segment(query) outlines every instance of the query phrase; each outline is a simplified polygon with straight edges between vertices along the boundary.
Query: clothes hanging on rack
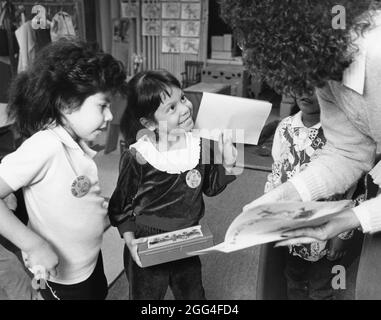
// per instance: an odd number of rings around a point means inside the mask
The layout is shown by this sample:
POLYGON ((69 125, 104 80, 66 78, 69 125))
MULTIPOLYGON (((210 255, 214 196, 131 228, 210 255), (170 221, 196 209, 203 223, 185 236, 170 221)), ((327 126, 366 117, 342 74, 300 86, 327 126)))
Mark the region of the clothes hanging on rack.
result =
POLYGON ((25 71, 35 58, 36 50, 36 39, 35 30, 32 28, 31 21, 27 21, 27 22, 18 28, 15 33, 19 44, 20 49, 18 67, 18 72, 25 71))
POLYGON ((55 14, 50 23, 50 29, 33 29, 31 21, 25 22, 25 15, 22 11, 17 12, 11 2, 5 1, 0 3, 0 56, 9 56, 8 40, 9 34, 8 30, 5 30, 5 22, 13 27, 12 33, 14 38, 13 55, 19 53, 19 61, 14 60, 14 70, 17 66, 17 71, 21 72, 27 69, 34 59, 37 52, 51 42, 56 41, 64 37, 75 37, 76 35, 72 17, 66 12, 62 11, 62 10, 55 14), (16 14, 19 14, 21 18, 21 25, 16 29, 19 24, 15 25, 15 21, 18 19, 16 14), (9 14, 13 14, 14 18, 10 19, 9 14))
POLYGON ((37 52, 48 44, 61 38, 66 37, 72 37, 76 35, 71 16, 65 12, 61 11, 55 14, 50 24, 50 29, 33 29, 31 21, 28 21, 18 28, 16 32, 16 37, 20 47, 20 51, 18 67, 18 72, 24 71, 31 63, 34 59, 37 52))
POLYGON ((36 53, 40 50, 47 45, 52 42, 51 37, 50 30, 48 29, 37 29, 36 31, 35 29, 36 48, 36 53))
POLYGON ((73 23, 72 18, 68 13, 61 11, 60 11, 53 17, 50 30, 51 40, 54 42, 60 39, 61 38, 70 37, 74 37, 76 36, 75 29, 73 23))

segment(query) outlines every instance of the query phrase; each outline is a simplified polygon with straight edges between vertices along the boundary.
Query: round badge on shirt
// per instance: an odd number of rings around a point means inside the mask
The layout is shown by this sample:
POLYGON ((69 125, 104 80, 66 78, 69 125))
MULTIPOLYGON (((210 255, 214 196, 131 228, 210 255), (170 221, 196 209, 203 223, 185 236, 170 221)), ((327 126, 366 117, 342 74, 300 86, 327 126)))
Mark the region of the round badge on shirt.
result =
POLYGON ((186 176, 186 180, 187 184, 190 188, 194 189, 200 186, 201 182, 202 179, 201 174, 198 170, 194 169, 188 172, 186 176))
POLYGON ((71 189, 72 194, 76 197, 79 198, 80 198, 88 194, 90 190, 91 184, 90 180, 88 177, 84 176, 80 176, 76 178, 72 184, 71 189))

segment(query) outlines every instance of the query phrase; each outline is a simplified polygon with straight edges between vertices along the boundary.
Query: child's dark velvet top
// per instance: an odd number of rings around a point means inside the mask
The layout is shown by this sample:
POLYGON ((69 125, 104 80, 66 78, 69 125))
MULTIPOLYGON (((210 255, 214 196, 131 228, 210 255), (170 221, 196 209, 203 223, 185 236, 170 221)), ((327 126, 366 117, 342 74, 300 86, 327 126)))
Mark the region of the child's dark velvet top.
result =
POLYGON ((201 151, 199 163, 194 169, 198 170, 201 175, 201 184, 196 188, 189 187, 186 181, 187 171, 180 174, 170 174, 154 168, 150 163, 142 161, 142 156, 134 149, 126 150, 122 155, 120 163, 120 172, 116 188, 110 200, 108 212, 112 225, 118 227, 120 234, 130 231, 134 233, 137 225, 168 231, 181 229, 197 225, 204 214, 205 208, 203 193, 208 196, 213 196, 222 192, 230 182, 235 181, 235 175, 226 175, 225 168, 220 164, 214 164, 214 153, 213 142, 201 139, 201 151))

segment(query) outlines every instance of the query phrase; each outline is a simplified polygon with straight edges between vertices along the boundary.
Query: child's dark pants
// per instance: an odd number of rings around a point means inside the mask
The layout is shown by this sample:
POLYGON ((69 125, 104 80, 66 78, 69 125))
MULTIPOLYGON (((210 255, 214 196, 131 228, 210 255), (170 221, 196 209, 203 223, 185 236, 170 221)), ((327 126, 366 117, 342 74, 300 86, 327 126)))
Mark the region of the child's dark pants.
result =
POLYGON ((80 283, 72 285, 65 285, 49 282, 48 283, 50 288, 46 286, 45 289, 41 290, 40 293, 44 300, 103 300, 106 298, 108 291, 108 286, 106 277, 104 273, 102 254, 100 252, 98 259, 95 269, 90 277, 86 280, 80 283))
POLYGON ((334 299, 334 291, 331 283, 333 275, 332 273, 332 269, 336 263, 328 260, 325 256, 316 262, 307 261, 297 256, 293 256, 289 254, 286 259, 285 275, 287 280, 287 295, 289 300, 330 300, 334 299))
MULTIPOLYGON (((193 257, 144 268, 140 268, 133 260, 127 247, 124 248, 124 262, 125 270, 129 284, 129 298, 132 300, 163 300, 166 294, 168 287, 170 287, 176 300, 205 300, 205 292, 202 284, 201 263, 199 257, 193 257)), ((147 232, 147 230, 141 230, 135 233, 135 238, 144 237, 155 232, 147 232)))

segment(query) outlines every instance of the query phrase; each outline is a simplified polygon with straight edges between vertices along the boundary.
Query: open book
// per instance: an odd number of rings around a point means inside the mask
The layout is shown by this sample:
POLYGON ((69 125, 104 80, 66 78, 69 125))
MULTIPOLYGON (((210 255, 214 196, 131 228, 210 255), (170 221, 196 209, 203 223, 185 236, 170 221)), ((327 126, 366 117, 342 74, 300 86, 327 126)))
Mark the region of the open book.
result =
POLYGON ((192 252, 190 255, 196 255, 209 253, 215 251, 219 251, 227 253, 257 245, 281 240, 285 240, 281 236, 285 231, 303 227, 311 227, 320 225, 324 223, 344 209, 350 207, 352 201, 348 200, 325 202, 281 202, 264 204, 246 211, 244 211, 233 220, 226 233, 224 242, 212 247, 202 250, 192 252))

